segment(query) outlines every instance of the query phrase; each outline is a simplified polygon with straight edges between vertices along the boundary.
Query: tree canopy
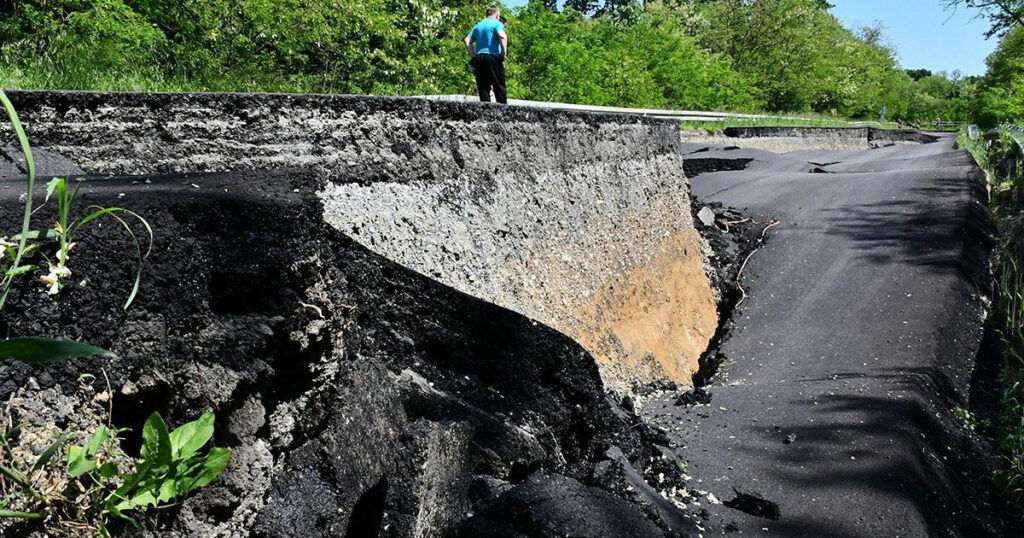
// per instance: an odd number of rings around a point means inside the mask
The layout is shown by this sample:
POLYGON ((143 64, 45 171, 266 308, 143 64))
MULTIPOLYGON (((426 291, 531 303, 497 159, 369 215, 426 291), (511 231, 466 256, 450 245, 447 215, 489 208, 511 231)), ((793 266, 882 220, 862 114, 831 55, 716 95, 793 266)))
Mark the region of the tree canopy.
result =
POLYGON ((1002 35, 1009 31, 1015 26, 1024 26, 1024 0, 945 0, 946 6, 951 9, 965 8, 977 10, 979 15, 987 18, 991 23, 991 28, 987 36, 1002 35))

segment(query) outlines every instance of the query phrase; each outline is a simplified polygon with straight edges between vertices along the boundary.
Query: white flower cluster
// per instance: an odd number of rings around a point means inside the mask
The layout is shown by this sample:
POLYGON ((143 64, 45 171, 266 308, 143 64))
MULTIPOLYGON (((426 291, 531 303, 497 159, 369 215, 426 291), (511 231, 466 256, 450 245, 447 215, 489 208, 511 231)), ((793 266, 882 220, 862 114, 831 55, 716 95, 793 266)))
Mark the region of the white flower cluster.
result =
POLYGON ((66 243, 64 238, 65 230, 59 222, 55 224, 54 229, 60 241, 60 245, 55 254, 56 264, 48 259, 47 262, 49 269, 48 273, 40 277, 40 281, 44 284, 48 295, 57 295, 62 288, 64 280, 68 278, 72 274, 71 270, 67 267, 68 255, 75 245, 75 243, 66 243))
POLYGON ((61 280, 71 275, 71 271, 66 265, 58 263, 57 265, 48 262, 49 268, 49 273, 40 277, 41 282, 47 287, 47 294, 51 295, 55 295, 59 292, 61 280))

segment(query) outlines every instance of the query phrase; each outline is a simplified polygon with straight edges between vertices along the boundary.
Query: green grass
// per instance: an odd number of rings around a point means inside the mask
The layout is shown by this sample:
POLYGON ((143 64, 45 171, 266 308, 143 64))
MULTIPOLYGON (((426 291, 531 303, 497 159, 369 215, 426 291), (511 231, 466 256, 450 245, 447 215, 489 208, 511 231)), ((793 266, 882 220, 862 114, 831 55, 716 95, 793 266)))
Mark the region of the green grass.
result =
POLYGON ((149 92, 154 91, 185 91, 198 89, 194 85, 178 81, 167 80, 154 68, 143 66, 127 69, 121 68, 103 69, 84 61, 69 61, 44 55, 34 59, 32 65, 26 65, 22 62, 12 61, 0 54, 0 88, 11 89, 46 89, 149 92))
POLYGON ((1006 461, 1006 467, 995 475, 995 481, 1007 496, 1019 504, 1024 506, 1024 262, 1024 220, 1018 215, 1020 203, 1019 193, 1024 184, 1024 178, 1019 174, 1015 177, 999 177, 994 163, 1006 158, 1013 146, 1003 139, 991 143, 983 139, 972 140, 963 128, 958 138, 959 147, 968 152, 985 172, 992 191, 991 205, 1001 237, 996 248, 994 265, 997 269, 991 321, 999 337, 1002 362, 1001 383, 1005 388, 1001 411, 997 418, 996 441, 1006 461))
POLYGON ((997 288, 997 295, 994 299, 996 321, 1001 342, 1003 360, 1002 381, 1006 388, 1002 402, 1003 406, 998 421, 997 442, 1007 461, 1007 467, 996 475, 996 481, 1008 496, 1020 504, 1024 504, 1024 326, 1024 273, 1019 259, 1010 244, 1004 249, 997 288))
POLYGON ((680 122, 683 129, 703 130, 711 132, 719 132, 730 127, 861 127, 865 126, 878 128, 893 129, 898 127, 894 124, 882 124, 878 122, 850 120, 825 116, 809 115, 805 113, 794 113, 792 114, 782 114, 778 116, 795 117, 802 119, 766 118, 733 118, 722 120, 704 122, 700 121, 686 121, 680 122))
POLYGON ((964 128, 959 132, 957 142, 959 148, 967 152, 972 156, 979 166, 986 174, 988 183, 994 187, 997 181, 994 170, 989 158, 985 141, 982 139, 971 139, 966 128, 964 128))

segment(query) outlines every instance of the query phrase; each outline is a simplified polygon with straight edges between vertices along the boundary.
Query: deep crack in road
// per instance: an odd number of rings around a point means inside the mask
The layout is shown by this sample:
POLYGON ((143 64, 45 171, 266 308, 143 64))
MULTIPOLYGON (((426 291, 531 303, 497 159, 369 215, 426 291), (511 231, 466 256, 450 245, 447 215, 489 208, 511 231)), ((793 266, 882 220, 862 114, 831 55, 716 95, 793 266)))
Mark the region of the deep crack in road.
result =
POLYGON ((745 269, 746 300, 734 317, 735 328, 719 349, 726 359, 710 388, 712 399, 708 405, 676 406, 668 397, 650 402, 644 411, 665 426, 684 457, 696 488, 708 491, 726 504, 704 501, 709 535, 727 531, 763 535, 840 536, 1015 535, 1014 513, 1006 508, 991 483, 991 470, 999 463, 994 448, 958 424, 950 409, 966 404, 982 333, 987 246, 983 177, 968 155, 954 149, 955 137, 943 135, 938 142, 861 151, 809 151, 778 155, 750 150, 714 149, 693 154, 693 158, 753 159, 744 170, 708 172, 691 179, 694 197, 736 207, 761 220, 779 219, 765 247, 754 255, 745 269))

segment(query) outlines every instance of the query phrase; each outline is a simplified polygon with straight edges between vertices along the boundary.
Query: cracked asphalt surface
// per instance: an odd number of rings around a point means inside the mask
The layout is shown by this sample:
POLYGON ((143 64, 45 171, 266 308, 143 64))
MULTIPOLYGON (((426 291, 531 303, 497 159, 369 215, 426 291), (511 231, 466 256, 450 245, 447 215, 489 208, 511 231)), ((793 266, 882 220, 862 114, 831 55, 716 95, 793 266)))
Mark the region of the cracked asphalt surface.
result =
MULTIPOLYGON (((780 220, 763 248, 752 256, 742 279, 748 297, 733 316, 734 327, 719 349, 726 360, 709 388, 713 398, 708 405, 676 406, 668 396, 649 402, 644 412, 667 429, 680 455, 686 457, 694 485, 727 503, 741 492, 777 504, 779 519, 760 517, 704 499, 706 535, 873 536, 1020 536, 1019 518, 1002 502, 989 477, 999 461, 988 441, 961 427, 951 411, 955 405, 966 407, 983 327, 987 240, 984 177, 967 154, 954 148, 955 137, 947 134, 931 145, 899 145, 864 151, 809 151, 779 155, 751 150, 715 148, 690 154, 686 158, 753 159, 745 170, 704 173, 691 179, 694 197, 742 209, 758 221, 780 220)), ((700 145, 684 144, 684 151, 698 151, 700 145)))

